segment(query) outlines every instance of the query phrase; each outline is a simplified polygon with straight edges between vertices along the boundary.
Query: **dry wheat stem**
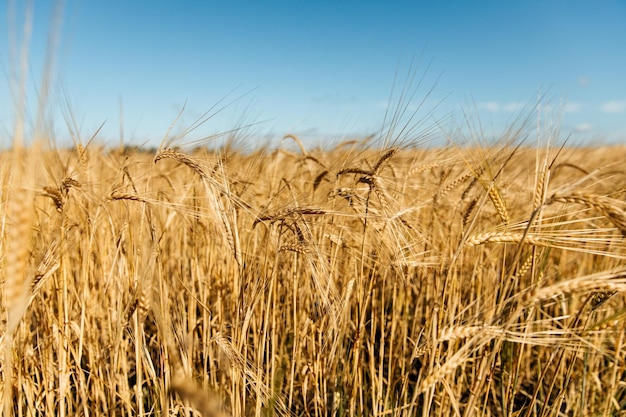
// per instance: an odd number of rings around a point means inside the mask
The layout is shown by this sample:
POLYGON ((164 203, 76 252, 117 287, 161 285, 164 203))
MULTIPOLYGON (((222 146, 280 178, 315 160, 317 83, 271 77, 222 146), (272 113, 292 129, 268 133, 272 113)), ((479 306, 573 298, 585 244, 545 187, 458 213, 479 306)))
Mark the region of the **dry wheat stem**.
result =
POLYGON ((244 358, 223 335, 216 333, 211 339, 212 342, 216 343, 229 360, 232 367, 250 380, 257 394, 261 395, 263 401, 267 403, 271 398, 275 403, 278 415, 287 416, 291 415, 281 398, 274 398, 271 389, 265 385, 261 376, 261 372, 251 363, 244 358))
POLYGON ((303 156, 305 157, 308 155, 306 150, 301 140, 296 136, 292 134, 288 134, 283 137, 283 141, 285 139, 291 139, 297 144, 300 149, 303 156))

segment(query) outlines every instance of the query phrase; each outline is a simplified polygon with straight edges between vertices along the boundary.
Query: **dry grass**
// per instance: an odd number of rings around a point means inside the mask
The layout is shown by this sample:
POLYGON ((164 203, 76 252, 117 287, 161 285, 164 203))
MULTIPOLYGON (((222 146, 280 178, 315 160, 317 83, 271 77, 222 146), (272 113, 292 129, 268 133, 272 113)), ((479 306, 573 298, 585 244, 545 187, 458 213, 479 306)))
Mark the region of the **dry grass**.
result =
POLYGON ((306 150, 300 138, 288 135, 300 148, 301 156, 286 151, 228 152, 161 150, 156 154, 107 152, 92 145, 69 150, 18 149, 0 154, 2 223, 1 253, 2 310, 0 358, 5 415, 31 415, 378 416, 518 415, 527 416, 617 415, 626 405, 625 293, 626 175, 620 171, 625 148, 563 149, 553 162, 556 151, 519 148, 361 149, 358 142, 343 144, 331 151, 306 150))

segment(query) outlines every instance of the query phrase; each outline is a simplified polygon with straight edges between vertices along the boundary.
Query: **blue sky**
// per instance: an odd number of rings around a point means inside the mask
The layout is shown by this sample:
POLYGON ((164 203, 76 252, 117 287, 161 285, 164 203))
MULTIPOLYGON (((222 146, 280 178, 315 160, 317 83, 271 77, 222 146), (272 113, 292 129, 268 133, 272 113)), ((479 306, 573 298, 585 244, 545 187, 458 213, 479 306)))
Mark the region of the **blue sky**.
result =
MULTIPOLYGON (((188 137, 189 141, 253 123, 247 131, 250 137, 278 137, 292 132, 311 142, 353 135, 366 135, 380 129, 387 107, 397 105, 403 90, 416 92, 407 108, 425 122, 417 129, 444 136, 469 119, 497 129, 507 126, 541 94, 545 121, 560 120, 562 133, 576 140, 626 141, 626 1, 451 1, 431 2, 401 1, 303 1, 124 1, 66 0, 63 4, 62 41, 57 51, 50 103, 57 136, 67 136, 61 109, 69 107, 84 139, 89 137, 104 122, 99 141, 110 143, 118 141, 122 114, 125 141, 157 145, 184 104, 185 110, 174 131, 187 127, 213 106, 226 107, 188 137), (403 88, 412 71, 417 75, 412 88, 403 88)), ((31 90, 39 89, 53 7, 49 1, 35 0, 29 81, 31 90)), ((9 90, 10 78, 9 33, 23 15, 23 2, 17 0, 16 18, 0 32, 0 130, 4 141, 12 129, 13 113, 9 90)), ((3 23, 11 20, 6 1, 0 4, 0 18, 3 23)), ((34 94, 29 96, 31 108, 35 107, 34 94)))

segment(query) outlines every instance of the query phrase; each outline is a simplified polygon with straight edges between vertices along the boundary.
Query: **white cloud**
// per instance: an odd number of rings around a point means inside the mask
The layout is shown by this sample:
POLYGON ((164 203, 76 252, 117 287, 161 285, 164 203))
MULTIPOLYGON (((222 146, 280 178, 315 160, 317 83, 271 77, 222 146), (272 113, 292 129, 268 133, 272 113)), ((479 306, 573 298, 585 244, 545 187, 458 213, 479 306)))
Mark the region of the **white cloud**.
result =
POLYGON ((566 113, 574 113, 579 112, 582 108, 582 104, 580 103, 575 102, 573 103, 566 103, 563 107, 563 112, 566 113))
POLYGON ((588 132, 592 130, 592 125, 588 123, 582 123, 575 127, 575 132, 581 133, 588 132))
POLYGON ((497 102, 483 102, 478 104, 478 107, 486 110, 492 112, 496 112, 500 111, 501 107, 499 103, 497 102))
POLYGON ((524 108, 525 104, 526 103, 520 102, 510 102, 504 105, 504 111, 509 112, 516 112, 520 111, 524 108))
POLYGON ((621 101, 613 100, 605 103, 601 106, 601 110, 606 113, 621 113, 625 111, 626 111, 626 101, 621 101))
POLYGON ((500 112, 504 112, 513 113, 518 112, 524 109, 527 103, 521 102, 509 102, 504 104, 494 101, 490 101, 488 102, 484 102, 478 103, 478 107, 493 113, 500 112))
POLYGON ((579 76, 578 82, 579 86, 585 87, 589 85, 590 81, 590 80, 588 77, 582 76, 580 78, 579 76))

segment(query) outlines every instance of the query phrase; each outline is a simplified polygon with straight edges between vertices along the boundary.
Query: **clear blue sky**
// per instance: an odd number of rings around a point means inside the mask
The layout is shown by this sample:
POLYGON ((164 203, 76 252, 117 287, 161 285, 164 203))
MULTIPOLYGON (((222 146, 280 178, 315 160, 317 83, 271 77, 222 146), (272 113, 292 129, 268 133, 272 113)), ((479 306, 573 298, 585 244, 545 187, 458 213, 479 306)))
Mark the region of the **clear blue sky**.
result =
MULTIPOLYGON (((561 119, 561 132, 583 139, 626 143, 626 1, 452 1, 430 2, 404 1, 247 1, 126 1, 66 0, 63 7, 62 42, 58 49, 50 108, 57 114, 55 130, 60 138, 66 135, 60 109, 68 103, 85 138, 106 121, 100 140, 116 144, 120 128, 120 107, 124 115, 124 135, 128 142, 157 144, 186 101, 186 109, 179 124, 182 129, 222 99, 231 104, 188 137, 193 139, 256 122, 248 133, 279 137, 290 132, 308 141, 371 133, 380 128, 387 105, 396 104, 411 67, 423 81, 408 110, 424 102, 416 117, 426 117, 425 130, 439 122, 441 132, 463 123, 466 114, 486 125, 505 126, 541 94, 545 94, 544 106, 561 119), (389 99, 397 72, 395 95, 389 99)), ((11 25, 6 0, 0 5, 0 131, 5 142, 13 120, 9 89, 10 58, 8 44, 11 25)), ((31 88, 38 88, 45 55, 53 1, 35 0, 31 55, 31 88)), ((18 21, 23 14, 23 1, 16 1, 18 21)))

